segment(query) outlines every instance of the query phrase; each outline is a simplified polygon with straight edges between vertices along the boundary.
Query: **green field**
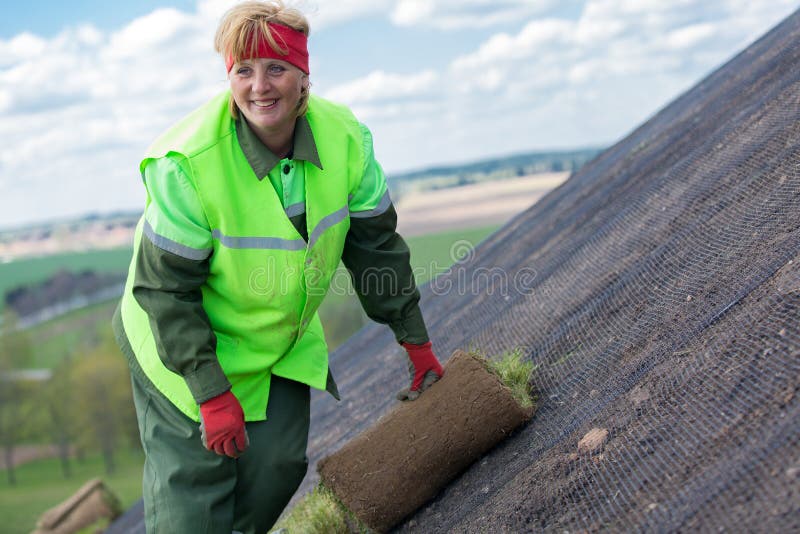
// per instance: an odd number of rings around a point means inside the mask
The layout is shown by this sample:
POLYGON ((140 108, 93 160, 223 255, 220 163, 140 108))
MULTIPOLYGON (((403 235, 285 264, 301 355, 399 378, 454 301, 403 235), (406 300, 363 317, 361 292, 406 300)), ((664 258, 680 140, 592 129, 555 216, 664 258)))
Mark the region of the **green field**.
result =
POLYGON ((26 534, 32 531, 39 516, 44 512, 71 496, 75 491, 92 478, 100 477, 116 496, 120 499, 123 509, 127 509, 141 497, 141 488, 143 457, 141 452, 137 450, 119 451, 115 458, 117 471, 111 476, 105 475, 101 454, 88 455, 82 463, 72 461, 73 474, 69 480, 63 478, 58 460, 54 458, 36 461, 18 467, 16 471, 17 485, 12 487, 8 485, 5 470, 0 469, 0 531, 9 534, 26 534))
MULTIPOLYGON (((454 252, 475 246, 499 227, 492 226, 407 238, 407 243, 411 252, 411 265, 414 271, 416 282, 420 285, 441 274, 454 262, 454 252)), ((340 265, 328 294, 319 310, 329 348, 334 350, 369 321, 363 311, 352 287, 346 270, 340 265)))
POLYGON ((459 230, 413 237, 407 239, 411 254, 411 265, 415 269, 417 283, 421 284, 428 281, 433 277, 440 274, 448 267, 463 256, 453 257, 454 253, 475 247, 488 236, 500 228, 497 224, 493 226, 459 230))
MULTIPOLYGON (((67 270, 73 272, 78 272, 89 269, 99 272, 115 272, 122 273, 126 271, 132 255, 131 249, 126 248, 108 250, 66 253, 37 258, 23 259, 5 263, 0 263, 0 295, 4 295, 9 290, 20 286, 39 283, 47 279, 60 270, 67 270)), ((0 299, 0 310, 4 309, 4 299, 0 299)))
POLYGON ((31 360, 22 366, 26 368, 51 368, 55 366, 66 356, 96 344, 110 329, 111 318, 117 303, 116 300, 94 304, 71 312, 59 317, 28 329, 29 338, 34 341, 35 345, 31 360))

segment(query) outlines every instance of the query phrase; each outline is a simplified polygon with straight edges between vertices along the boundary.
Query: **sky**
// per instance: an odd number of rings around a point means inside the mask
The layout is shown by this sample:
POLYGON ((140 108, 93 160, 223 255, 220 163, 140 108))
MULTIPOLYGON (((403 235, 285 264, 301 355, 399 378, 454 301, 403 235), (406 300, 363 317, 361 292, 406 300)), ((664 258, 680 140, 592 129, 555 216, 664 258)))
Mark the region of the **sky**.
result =
MULTIPOLYGON (((286 3, 302 10, 310 18, 310 75, 313 93, 348 105, 373 132, 376 156, 388 174, 530 151, 609 146, 800 7, 796 0, 296 0, 286 3)), ((4 2, 0 8, 0 229, 88 214, 141 209, 145 198, 137 163, 150 142, 174 122, 228 86, 223 61, 212 49, 218 19, 235 0, 147 0, 134 2, 29 0, 25 2, 4 2)))

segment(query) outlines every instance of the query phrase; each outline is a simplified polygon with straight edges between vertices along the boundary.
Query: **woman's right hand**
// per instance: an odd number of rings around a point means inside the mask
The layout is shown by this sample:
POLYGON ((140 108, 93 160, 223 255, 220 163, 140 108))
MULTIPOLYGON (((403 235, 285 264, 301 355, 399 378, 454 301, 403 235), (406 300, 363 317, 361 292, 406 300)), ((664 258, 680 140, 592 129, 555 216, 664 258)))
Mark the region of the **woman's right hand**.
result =
POLYGON ((443 369, 432 350, 432 343, 429 341, 424 344, 419 345, 407 343, 401 343, 407 352, 409 360, 409 369, 412 381, 410 388, 401 390, 396 396, 397 399, 403 401, 412 401, 417 399, 421 393, 442 377, 443 373, 443 369))

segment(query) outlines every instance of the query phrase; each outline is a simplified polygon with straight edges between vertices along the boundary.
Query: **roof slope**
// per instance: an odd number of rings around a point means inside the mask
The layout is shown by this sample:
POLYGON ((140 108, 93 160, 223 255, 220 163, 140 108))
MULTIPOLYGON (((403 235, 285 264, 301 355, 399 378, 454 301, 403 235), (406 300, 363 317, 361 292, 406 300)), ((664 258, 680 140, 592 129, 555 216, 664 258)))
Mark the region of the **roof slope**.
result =
MULTIPOLYGON (((800 117, 800 11, 680 97, 471 252, 468 258, 423 290, 423 309, 440 356, 459 348, 478 347, 490 354, 518 346, 540 367, 536 383, 542 404, 532 422, 459 478, 403 528, 421 526, 428 532, 547 529, 576 530, 609 527, 652 530, 726 527, 730 529, 787 531, 800 525, 800 117), (593 427, 609 429, 609 440, 600 454, 577 456, 577 442, 593 427)), ((392 406, 391 392, 402 384, 403 357, 383 327, 367 327, 333 355, 333 368, 346 399, 338 406, 324 395, 314 396, 311 462, 335 450, 392 406)))

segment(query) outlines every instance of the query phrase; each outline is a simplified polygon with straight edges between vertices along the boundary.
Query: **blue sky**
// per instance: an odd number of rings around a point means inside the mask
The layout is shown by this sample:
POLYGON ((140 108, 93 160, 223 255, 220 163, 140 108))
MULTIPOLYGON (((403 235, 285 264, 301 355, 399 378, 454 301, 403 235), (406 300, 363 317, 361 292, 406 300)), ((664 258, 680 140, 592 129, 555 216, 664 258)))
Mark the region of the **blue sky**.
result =
POLYGON ((0 20, 0 39, 8 39, 22 32, 31 32, 41 35, 55 35, 66 26, 90 23, 100 28, 111 30, 122 27, 132 19, 146 14, 159 7, 173 7, 185 10, 193 10, 196 4, 195 0, 168 1, 146 0, 111 2, 107 0, 83 1, 54 1, 27 0, 3 2, 0 20))
MULTIPOLYGON (((349 105, 374 134, 376 154, 389 173, 524 151, 606 145, 614 142, 800 6, 796 0, 300 0, 289 2, 309 15, 312 92, 349 105)), ((227 86, 224 68, 211 46, 218 18, 233 2, 226 0, 107 2, 5 2, 0 9, 0 228, 88 213, 141 208, 145 195, 137 173, 139 157, 152 139, 173 122, 227 86)))

